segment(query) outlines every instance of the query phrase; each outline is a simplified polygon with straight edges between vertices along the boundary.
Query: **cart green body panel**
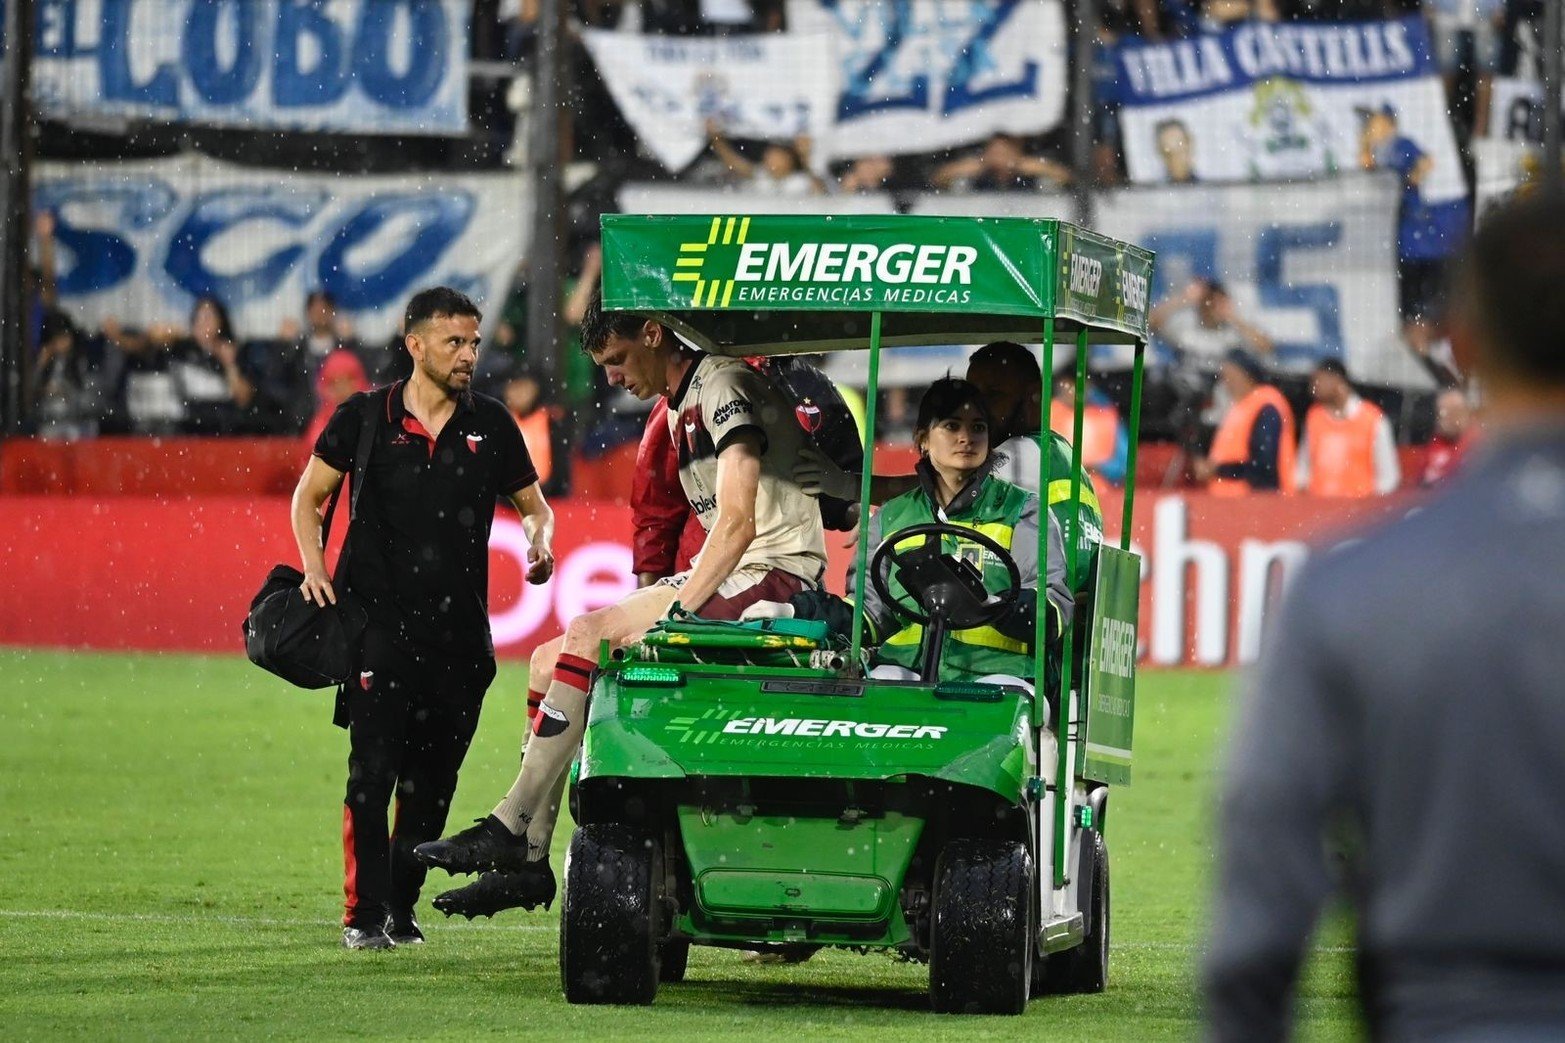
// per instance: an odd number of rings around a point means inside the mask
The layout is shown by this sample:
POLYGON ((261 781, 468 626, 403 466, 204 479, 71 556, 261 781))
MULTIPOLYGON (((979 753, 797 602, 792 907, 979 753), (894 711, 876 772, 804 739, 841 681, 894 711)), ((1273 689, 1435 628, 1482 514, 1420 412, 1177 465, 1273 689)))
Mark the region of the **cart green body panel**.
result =
POLYGON ((1090 637, 1087 674, 1087 725, 1082 773, 1088 778, 1110 784, 1128 784, 1131 780, 1131 758, 1134 718, 1141 559, 1136 555, 1111 546, 1101 547, 1094 598, 1095 610, 1090 637))

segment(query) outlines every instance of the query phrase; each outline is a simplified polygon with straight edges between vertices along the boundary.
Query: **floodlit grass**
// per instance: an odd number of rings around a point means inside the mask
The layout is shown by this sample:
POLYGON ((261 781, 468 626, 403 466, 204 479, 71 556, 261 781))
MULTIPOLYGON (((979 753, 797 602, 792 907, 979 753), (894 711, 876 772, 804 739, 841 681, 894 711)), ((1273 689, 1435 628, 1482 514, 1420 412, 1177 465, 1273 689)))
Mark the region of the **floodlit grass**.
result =
MULTIPOLYGON (((1136 786, 1114 794, 1108 831, 1114 878, 1114 949, 1110 990, 1101 996, 1045 998, 1030 1004, 1026 1022, 927 1014, 926 969, 881 956, 828 952, 799 967, 751 966, 729 951, 696 948, 686 983, 665 986, 651 1009, 570 1007, 559 993, 556 915, 514 912, 469 925, 420 910, 430 944, 388 953, 350 953, 340 949, 340 813, 347 737, 329 725, 329 693, 298 692, 236 658, 26 652, 0 651, 0 871, 0 1023, 8 1037, 274 1038, 669 1037, 925 1038, 1190 1039, 1198 1034, 1193 978, 1206 917, 1214 753, 1227 705, 1227 678, 1215 674, 1147 672, 1138 695, 1136 786)), ((513 777, 523 712, 521 666, 503 664, 462 777, 453 824, 485 813, 513 777)), ((1353 1038, 1351 985, 1337 931, 1300 996, 1307 1039, 1353 1038)), ((433 872, 425 899, 445 887, 446 876, 433 872)))

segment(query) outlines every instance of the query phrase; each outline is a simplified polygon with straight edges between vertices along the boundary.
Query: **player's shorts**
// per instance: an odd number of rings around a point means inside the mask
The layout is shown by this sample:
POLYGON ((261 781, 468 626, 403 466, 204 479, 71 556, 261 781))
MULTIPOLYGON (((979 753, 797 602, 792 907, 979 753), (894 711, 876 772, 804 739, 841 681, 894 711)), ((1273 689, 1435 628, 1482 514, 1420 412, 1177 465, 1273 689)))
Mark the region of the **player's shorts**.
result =
MULTIPOLYGON (((738 620, 745 608, 762 601, 788 602, 792 595, 814 587, 813 583, 780 569, 758 563, 738 566, 719 587, 717 593, 698 610, 702 618, 721 620, 738 620)), ((694 570, 687 570, 660 580, 658 584, 681 588, 694 570)))
POLYGON ((1399 313, 1403 322, 1431 321, 1439 318, 1445 289, 1446 262, 1442 260, 1401 260, 1398 266, 1399 296, 1399 313))

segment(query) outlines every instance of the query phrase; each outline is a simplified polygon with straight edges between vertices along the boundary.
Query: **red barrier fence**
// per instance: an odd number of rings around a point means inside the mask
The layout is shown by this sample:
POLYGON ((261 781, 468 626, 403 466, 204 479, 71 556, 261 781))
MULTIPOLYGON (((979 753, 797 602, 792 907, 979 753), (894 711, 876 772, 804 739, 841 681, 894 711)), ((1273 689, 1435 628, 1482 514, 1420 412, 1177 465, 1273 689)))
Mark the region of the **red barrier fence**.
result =
MULTIPOLYGON (((289 528, 286 497, 214 496, 177 499, 137 497, 0 496, 0 524, 8 536, 0 550, 0 644, 92 648, 238 652, 241 620, 264 574, 275 562, 298 563, 289 528)), ((1266 606, 1285 577, 1308 553, 1306 542, 1400 507, 1408 500, 1326 501, 1295 497, 1260 497, 1238 500, 1165 493, 1138 496, 1134 540, 1146 557, 1141 626, 1142 653, 1153 663, 1217 666, 1253 658, 1266 606)), ((556 577, 544 587, 526 587, 520 582, 526 543, 513 513, 502 507, 491 544, 491 618, 501 655, 522 656, 578 613, 614 601, 631 587, 630 516, 623 504, 567 499, 557 503, 556 577)), ((828 533, 832 558, 828 585, 838 590, 851 557, 842 534, 828 533)), ((1120 499, 1109 493, 1103 506, 1111 529, 1117 529, 1120 499)))

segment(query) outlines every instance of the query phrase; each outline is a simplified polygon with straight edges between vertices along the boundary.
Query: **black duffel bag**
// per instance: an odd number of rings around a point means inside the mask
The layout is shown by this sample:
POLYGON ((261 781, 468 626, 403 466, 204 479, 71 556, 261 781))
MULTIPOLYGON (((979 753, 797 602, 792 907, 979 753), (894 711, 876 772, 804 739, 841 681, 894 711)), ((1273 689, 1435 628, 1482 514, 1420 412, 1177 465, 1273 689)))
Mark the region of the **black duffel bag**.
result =
MULTIPOLYGON (((242 627, 248 659, 256 665, 297 686, 317 690, 346 682, 354 668, 368 616, 345 586, 349 546, 346 540, 334 571, 332 583, 337 602, 323 607, 306 601, 300 588, 304 577, 300 570, 284 563, 272 567, 251 605, 242 627)), ((377 411, 366 401, 351 481, 349 530, 350 536, 373 442, 377 411)), ((322 525, 322 546, 326 543, 342 490, 341 485, 333 494, 322 525)))

